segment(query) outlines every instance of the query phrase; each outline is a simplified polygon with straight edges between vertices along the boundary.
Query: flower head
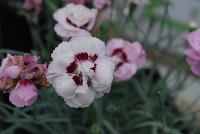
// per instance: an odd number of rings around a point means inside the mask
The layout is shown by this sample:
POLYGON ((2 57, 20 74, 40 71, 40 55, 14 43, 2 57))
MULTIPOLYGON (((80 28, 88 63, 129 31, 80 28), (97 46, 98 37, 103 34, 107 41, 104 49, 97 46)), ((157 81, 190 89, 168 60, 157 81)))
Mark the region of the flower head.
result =
POLYGON ((114 64, 109 58, 105 56, 105 46, 103 42, 96 38, 89 36, 83 36, 81 37, 74 37, 68 42, 64 42, 59 45, 53 52, 51 56, 53 60, 50 64, 48 68, 47 75, 48 82, 53 85, 58 95, 62 96, 67 104, 72 107, 78 108, 79 107, 87 107, 93 102, 95 98, 103 96, 104 93, 108 93, 110 91, 113 78, 114 68, 114 64))
POLYGON ((107 6, 111 4, 111 1, 109 0, 93 0, 93 4, 95 8, 100 9, 102 9, 107 6))
POLYGON ((47 70, 47 65, 45 64, 38 64, 39 57, 33 56, 29 54, 24 54, 24 56, 21 56, 17 55, 13 56, 8 54, 6 58, 2 60, 1 66, 0 69, 0 91, 7 92, 5 93, 10 93, 10 100, 15 106, 20 107, 27 106, 32 103, 36 95, 35 94, 36 86, 44 86, 47 84, 45 76, 45 74, 47 70), (26 95, 30 95, 31 96, 26 96, 26 95), (20 102, 21 104, 17 103, 20 102))
POLYGON ((200 76, 200 29, 198 30, 197 30, 188 34, 187 39, 191 47, 192 48, 189 48, 185 50, 185 55, 187 56, 187 60, 186 58, 188 65, 189 63, 190 68, 194 74, 200 76))
POLYGON ((136 73, 137 69, 141 68, 145 64, 146 58, 146 54, 144 50, 138 42, 131 43, 127 41, 120 39, 111 39, 108 43, 106 47, 106 52, 108 56, 112 57, 112 60, 115 62, 116 66, 114 76, 116 80, 127 80, 129 79, 136 73))
POLYGON ((42 6, 43 0, 25 0, 23 7, 27 10, 30 10, 35 9, 36 13, 39 14, 42 10, 42 6))
POLYGON ((95 9, 89 9, 83 5, 76 5, 72 3, 69 4, 62 8, 57 10, 54 14, 53 16, 54 18, 58 23, 59 24, 56 24, 54 29, 58 35, 64 38, 69 38, 67 37, 86 35, 90 35, 88 31, 92 29, 94 25, 97 13, 97 10, 95 9))

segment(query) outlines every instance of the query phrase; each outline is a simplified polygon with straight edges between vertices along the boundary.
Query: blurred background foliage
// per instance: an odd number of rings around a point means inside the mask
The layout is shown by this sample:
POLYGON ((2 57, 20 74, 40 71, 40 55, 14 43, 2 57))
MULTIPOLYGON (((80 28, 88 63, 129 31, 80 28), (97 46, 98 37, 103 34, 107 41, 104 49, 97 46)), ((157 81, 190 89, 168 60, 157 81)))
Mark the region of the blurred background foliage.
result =
MULTIPOLYGON (((8 101, 7 95, 1 95, 0 108, 0 134, 78 134, 165 134, 199 134, 200 130, 192 127, 193 119, 195 120, 195 114, 179 112, 175 106, 174 102, 177 95, 182 88, 190 73, 185 62, 185 57, 177 51, 173 51, 178 43, 177 38, 181 36, 182 44, 186 44, 182 35, 188 32, 188 25, 178 20, 172 19, 169 10, 174 5, 168 0, 151 0, 150 4, 141 9, 133 6, 128 15, 124 15, 124 10, 128 5, 120 0, 113 0, 111 18, 110 20, 105 20, 97 27, 92 32, 93 34, 106 42, 113 37, 119 37, 127 39, 131 41, 141 41, 148 54, 148 64, 146 68, 139 71, 130 81, 126 81, 113 84, 111 93, 96 101, 89 107, 84 109, 77 109, 69 108, 59 96, 54 92, 51 86, 40 90, 39 98, 33 106, 21 109, 13 107, 8 101), (166 68, 164 76, 159 70, 161 65, 166 68), (168 80, 173 76, 173 83, 169 86, 168 80), (118 17, 112 17, 115 13, 118 17)), ((22 34, 30 34, 31 38, 30 43, 33 47, 28 51, 35 55, 41 56, 41 61, 49 62, 52 50, 62 41, 56 35, 53 29, 55 22, 51 15, 59 8, 65 5, 64 1, 58 0, 44 0, 44 9, 41 15, 37 16, 34 12, 30 12, 26 11, 21 8, 23 1, 17 0, 9 0, 9 2, 4 0, 0 3, 7 8, 13 8, 16 16, 23 16, 29 28, 29 33, 19 33, 22 34)), ((0 49, 1 58, 7 53, 16 54, 24 54, 20 50, 7 49, 6 45, 0 49)))

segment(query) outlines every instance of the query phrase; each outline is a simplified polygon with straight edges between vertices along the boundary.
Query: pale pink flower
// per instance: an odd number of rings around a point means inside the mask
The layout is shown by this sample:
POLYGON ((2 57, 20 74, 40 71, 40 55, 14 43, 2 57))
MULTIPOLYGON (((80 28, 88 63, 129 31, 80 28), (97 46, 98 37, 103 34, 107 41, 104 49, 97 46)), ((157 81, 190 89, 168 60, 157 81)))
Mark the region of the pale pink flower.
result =
POLYGON ((83 4, 81 5, 85 4, 86 0, 67 0, 70 2, 76 4, 83 4))
POLYGON ((108 43, 106 47, 106 52, 108 56, 112 57, 112 59, 115 63, 116 64, 116 68, 114 74, 115 80, 119 81, 123 80, 127 80, 131 78, 136 72, 138 69, 144 66, 146 59, 146 54, 140 43, 137 42, 131 43, 127 41, 120 39, 111 39, 108 43))
POLYGON ((23 7, 27 10, 33 10, 34 9, 38 15, 42 10, 42 8, 43 0, 25 0, 23 7))
POLYGON ((95 9, 89 9, 83 5, 76 5, 72 3, 71 3, 69 4, 68 4, 64 7, 57 10, 53 15, 54 19, 58 22, 55 26, 54 29, 56 33, 60 36, 64 38, 68 38, 70 37, 77 36, 90 35, 90 33, 88 31, 92 29, 94 25, 97 13, 97 10, 95 9))
POLYGON ((79 37, 74 37, 68 42, 64 42, 59 45, 53 52, 51 56, 53 60, 48 67, 47 76, 46 76, 49 83, 53 85, 57 94, 63 97, 67 105, 71 106, 76 108, 81 107, 81 108, 89 106, 94 100, 94 99, 102 96, 110 91, 113 78, 114 68, 115 66, 111 59, 105 56, 105 44, 100 40, 96 38, 89 36, 81 36, 79 37))
POLYGON ((197 30, 188 34, 187 39, 191 47, 191 48, 186 49, 185 52, 184 52, 187 57, 186 59, 188 64, 189 64, 190 68, 194 74, 200 76, 200 29, 198 30, 197 30))
POLYGON ((93 5, 96 9, 100 9, 99 10, 104 8, 105 7, 110 5, 111 3, 111 1, 109 0, 93 0, 93 5))
POLYGON ((11 92, 9 98, 10 102, 17 107, 23 107, 32 105, 37 99, 37 90, 35 85, 34 85, 32 81, 28 80, 21 80, 18 84, 11 92))

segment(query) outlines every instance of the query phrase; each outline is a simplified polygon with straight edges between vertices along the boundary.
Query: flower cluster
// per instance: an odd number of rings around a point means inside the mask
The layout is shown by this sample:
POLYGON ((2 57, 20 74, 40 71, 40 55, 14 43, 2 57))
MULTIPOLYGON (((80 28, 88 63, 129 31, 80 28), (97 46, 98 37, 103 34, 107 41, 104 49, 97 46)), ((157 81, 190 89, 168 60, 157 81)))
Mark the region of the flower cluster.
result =
POLYGON ((113 79, 113 75, 115 66, 111 59, 105 55, 105 44, 100 40, 96 38, 89 36, 83 36, 79 37, 74 37, 68 42, 64 42, 59 45, 53 52, 51 56, 53 60, 50 64, 48 68, 47 76, 48 82, 52 84, 55 88, 57 94, 63 97, 65 101, 69 106, 77 108, 80 107, 87 107, 93 102, 95 98, 98 98, 104 95, 104 93, 109 93, 113 79))
POLYGON ((46 82, 45 73, 47 69, 47 65, 45 64, 37 64, 39 57, 28 55, 30 54, 24 54, 24 56, 19 56, 17 55, 13 56, 8 54, 6 58, 4 59, 3 60, 0 69, 0 91, 4 92, 5 93, 10 93, 9 99, 12 104, 18 107, 22 107, 31 105, 36 101, 37 97, 37 88, 35 87, 41 87, 46 85, 46 82))
POLYGON ((199 68, 200 64, 200 29, 198 30, 197 30, 188 34, 187 39, 191 47, 192 48, 189 48, 185 50, 185 55, 188 57, 186 58, 188 65, 189 63, 190 68, 194 74, 200 76, 200 66, 199 68))
MULTIPOLYGON (((146 59, 146 53, 139 42, 133 42, 133 43, 120 39, 115 38, 110 40, 106 45, 99 39, 93 37, 89 31, 93 28, 97 14, 97 10, 101 9, 107 5, 111 5, 110 0, 93 0, 94 9, 90 9, 85 6, 85 0, 70 0, 66 6, 57 10, 53 15, 53 17, 57 22, 54 28, 55 31, 63 40, 68 39, 57 46, 51 55, 52 59, 47 69, 47 64, 38 64, 38 57, 27 54, 23 56, 14 56, 8 55, 2 62, 0 69, 0 90, 5 93, 10 93, 9 99, 11 103, 18 107, 31 106, 37 99, 37 88, 46 86, 47 82, 51 84, 59 96, 63 97, 64 101, 71 107, 77 108, 81 107, 82 108, 87 107, 97 98, 104 96, 104 94, 110 92, 113 80, 119 81, 128 80, 137 72, 137 70, 144 66, 146 59)), ((41 5, 42 0, 26 0, 25 3, 26 7, 33 8, 31 7, 40 8, 36 5, 41 5)))

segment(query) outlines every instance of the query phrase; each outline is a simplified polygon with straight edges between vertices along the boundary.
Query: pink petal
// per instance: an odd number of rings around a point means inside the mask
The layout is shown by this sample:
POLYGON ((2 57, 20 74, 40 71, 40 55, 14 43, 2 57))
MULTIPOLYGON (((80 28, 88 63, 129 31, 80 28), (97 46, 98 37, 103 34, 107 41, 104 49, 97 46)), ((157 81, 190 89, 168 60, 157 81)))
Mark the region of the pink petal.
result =
POLYGON ((134 64, 133 64, 126 63, 122 65, 114 72, 114 76, 117 81, 126 80, 132 79, 130 78, 135 74, 137 70, 137 66, 134 64))
POLYGON ((198 65, 194 66, 192 66, 190 67, 192 71, 195 75, 200 76, 200 62, 198 65))
POLYGON ((32 105, 37 99, 37 90, 35 86, 32 81, 25 80, 21 80, 17 86, 11 91, 9 98, 10 102, 17 107, 23 107, 32 105))
POLYGON ((191 48, 187 49, 184 51, 185 55, 191 58, 192 59, 196 60, 200 60, 200 53, 191 48))
POLYGON ((20 66, 13 66, 6 68, 4 73, 10 77, 10 78, 15 79, 18 77, 19 77, 19 75, 21 71, 22 70, 20 66))
POLYGON ((74 31, 68 30, 63 27, 59 24, 56 24, 54 28, 54 30, 56 33, 58 35, 63 38, 75 37, 80 36, 90 36, 91 35, 88 31, 84 30, 74 31))
POLYGON ((189 34, 188 33, 187 39, 189 43, 194 49, 194 50, 199 51, 200 51, 200 28, 199 30, 192 32, 189 34))
POLYGON ((138 57, 139 57, 141 52, 142 52, 142 48, 139 42, 135 42, 133 43, 129 45, 129 44, 124 46, 124 52, 126 53, 128 61, 131 61, 129 62, 134 63, 138 57))
POLYGON ((146 61, 146 54, 145 50, 142 50, 140 54, 136 60, 135 63, 136 64, 138 69, 143 67, 145 65, 146 61))
POLYGON ((111 56, 114 50, 117 49, 125 47, 123 46, 129 43, 123 40, 118 38, 113 38, 115 39, 111 39, 107 44, 106 48, 106 52, 108 56, 111 56))

